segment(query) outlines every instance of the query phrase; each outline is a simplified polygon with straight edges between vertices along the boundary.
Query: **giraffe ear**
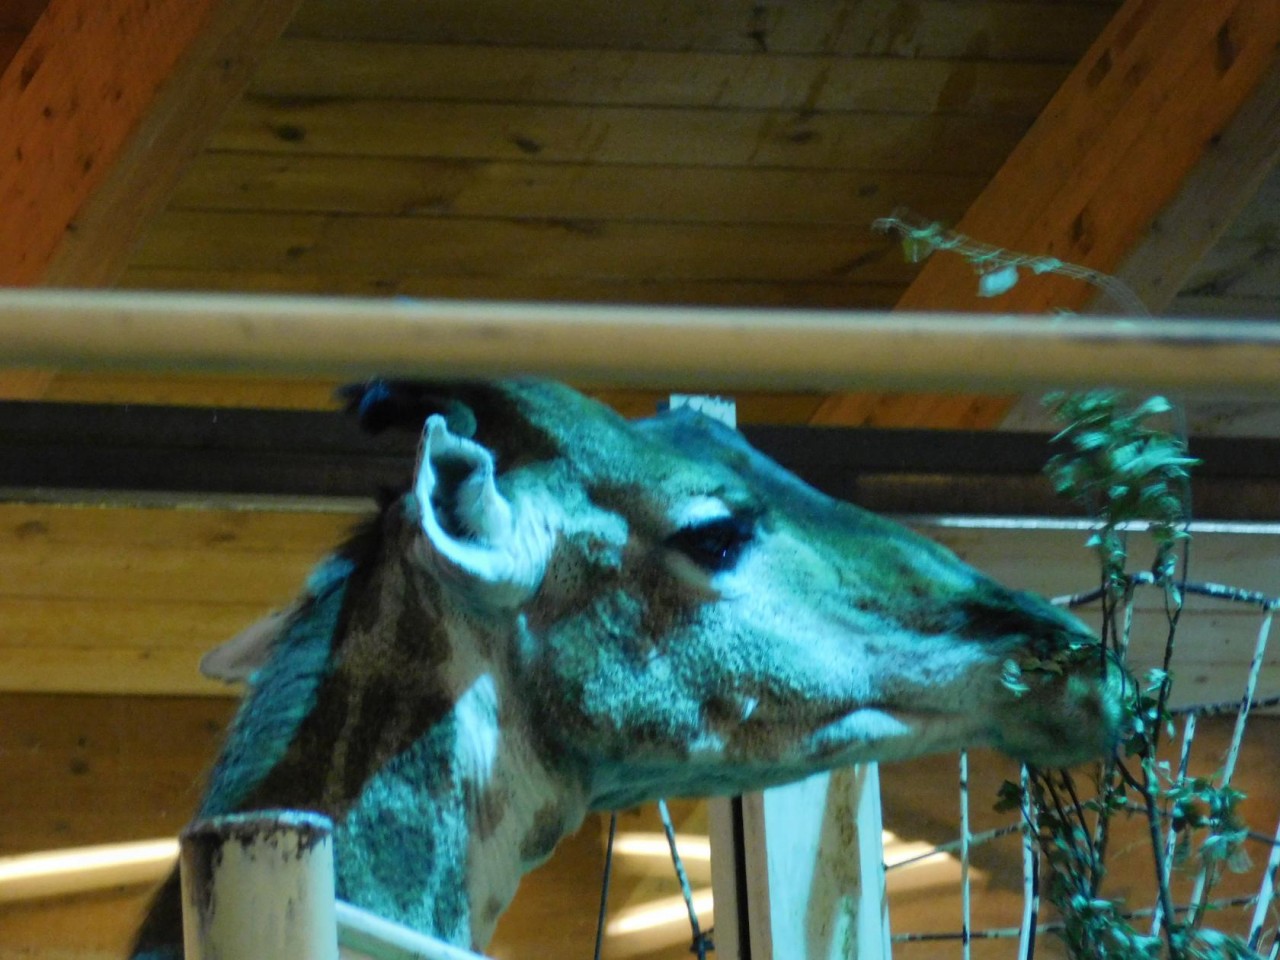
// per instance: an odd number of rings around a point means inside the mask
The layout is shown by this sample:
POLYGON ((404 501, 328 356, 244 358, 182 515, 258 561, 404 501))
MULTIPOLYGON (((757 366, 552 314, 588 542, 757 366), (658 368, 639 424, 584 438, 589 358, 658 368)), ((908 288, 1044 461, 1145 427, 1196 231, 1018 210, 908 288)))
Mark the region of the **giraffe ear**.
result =
POLYGON ((227 683, 249 682, 255 672, 266 663, 276 642, 300 607, 300 603, 296 602, 287 608, 273 612, 252 624, 202 657, 199 664, 200 673, 208 678, 221 680, 227 683))
POLYGON ((418 520, 431 549, 449 569, 472 585, 490 601, 505 606, 517 606, 536 591, 541 582, 554 540, 549 526, 531 505, 512 505, 496 487, 494 455, 484 446, 451 432, 444 417, 434 414, 427 421, 420 450, 413 491, 418 520))

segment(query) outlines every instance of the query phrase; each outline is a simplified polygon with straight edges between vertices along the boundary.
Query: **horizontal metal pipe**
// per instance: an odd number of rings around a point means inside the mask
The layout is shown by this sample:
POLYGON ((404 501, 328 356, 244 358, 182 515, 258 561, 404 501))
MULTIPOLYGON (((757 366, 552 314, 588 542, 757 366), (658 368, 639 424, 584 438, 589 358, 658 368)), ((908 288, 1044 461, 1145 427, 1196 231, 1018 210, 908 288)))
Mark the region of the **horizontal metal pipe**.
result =
POLYGON ((319 297, 41 290, 0 290, 0 353, 6 364, 86 369, 115 368, 350 377, 374 375, 491 376, 524 373, 559 377, 579 383, 720 389, 1014 391, 1107 385, 1223 396, 1273 396, 1280 379, 1280 322, 767 310, 484 303, 319 297))
POLYGON ((335 902, 339 944, 374 960, 488 960, 484 956, 449 944, 386 919, 349 903, 340 900, 335 902))

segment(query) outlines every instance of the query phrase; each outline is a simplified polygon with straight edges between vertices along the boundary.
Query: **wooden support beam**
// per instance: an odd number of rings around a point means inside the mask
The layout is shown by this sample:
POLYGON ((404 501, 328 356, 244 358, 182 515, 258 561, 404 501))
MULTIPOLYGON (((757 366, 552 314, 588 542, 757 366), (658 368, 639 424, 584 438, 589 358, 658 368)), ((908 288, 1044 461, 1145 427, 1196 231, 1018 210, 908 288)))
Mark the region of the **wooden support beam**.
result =
MULTIPOLYGON (((0 128, 7 136, 0 154, 0 198, 7 215, 0 219, 0 285, 98 286, 116 280, 149 217, 159 211, 189 160, 193 158, 223 113, 244 88, 263 48, 282 32, 299 0, 47 0, 20 0, 34 22, 18 49, 7 59, 3 33, 0 42, 0 128)), ((0 396, 40 397, 51 380, 48 371, 26 371, 0 376, 0 396)))
MULTIPOLYGON (((116 160, 71 221, 41 279, 46 286, 111 286, 120 277, 136 242, 150 218, 160 212, 187 166, 249 83, 265 50, 278 38, 292 18, 301 0, 167 0, 159 6, 181 8, 185 21, 192 19, 194 8, 207 7, 209 12, 181 50, 165 56, 173 65, 159 83, 148 108, 136 119, 132 135, 122 143, 116 160)), ((149 37, 150 43, 174 44, 172 35, 149 37)), ((155 9, 158 0, 146 0, 148 11, 155 9)))
MULTIPOLYGON (((1176 197, 1157 216, 1144 236, 1113 273, 1130 287, 1155 315, 1167 309, 1200 261, 1239 216, 1280 161, 1280 61, 1276 61, 1223 132, 1211 144, 1197 167, 1185 180, 1176 197)), ((1090 306, 1091 312, 1107 312, 1099 297, 1090 306)))
MULTIPOLYGON (((1269 78, 1280 43, 1280 5, 1273 0, 1127 0, 956 229, 978 240, 1034 254, 1050 255, 1108 272, 1115 271, 1174 198, 1231 121, 1256 95, 1273 95, 1269 78)), ((1029 278, 996 300, 978 300, 973 268, 957 257, 938 256, 929 261, 898 304, 899 310, 991 310, 1036 313, 1054 308, 1079 309, 1091 301, 1093 289, 1063 278, 1029 278)), ((978 396, 839 394, 829 398, 814 417, 813 423, 981 427, 999 424, 1015 399, 1007 396, 978 396)))
POLYGON ((0 284, 28 285, 40 282, 73 221, 91 195, 111 173, 160 88, 199 33, 218 0, 51 0, 0 78, 0 126, 7 138, 0 160, 0 194, 7 214, 0 222, 0 284))
POLYGON ((0 7, 0 74, 3 72, 48 4, 48 0, 7 0, 0 7))

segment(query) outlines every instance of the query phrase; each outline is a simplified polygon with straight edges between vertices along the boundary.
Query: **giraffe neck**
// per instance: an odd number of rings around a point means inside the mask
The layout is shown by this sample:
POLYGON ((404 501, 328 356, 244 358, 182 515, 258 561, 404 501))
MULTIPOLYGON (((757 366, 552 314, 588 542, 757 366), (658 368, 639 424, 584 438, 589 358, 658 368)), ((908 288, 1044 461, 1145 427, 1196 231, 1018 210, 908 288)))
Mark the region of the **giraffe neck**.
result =
POLYGON ((391 514, 372 562, 333 561, 312 588, 316 597, 280 642, 291 648, 267 663, 237 721, 208 793, 203 814, 274 806, 318 810, 334 819, 338 894, 358 905, 461 946, 483 947, 524 873, 544 860, 560 838, 580 825, 588 805, 581 776, 546 761, 547 751, 537 749, 526 707, 507 693, 520 666, 511 658, 512 637, 492 625, 483 631, 413 562, 412 530, 391 514))
POLYGON ((482 674, 465 690, 448 717, 376 773, 337 824, 335 840, 339 895, 379 914, 459 945, 480 949, 488 942, 497 919, 511 900, 522 875, 545 859, 562 836, 578 828, 588 808, 583 790, 541 762, 520 729, 503 724, 499 684, 491 674, 482 674))

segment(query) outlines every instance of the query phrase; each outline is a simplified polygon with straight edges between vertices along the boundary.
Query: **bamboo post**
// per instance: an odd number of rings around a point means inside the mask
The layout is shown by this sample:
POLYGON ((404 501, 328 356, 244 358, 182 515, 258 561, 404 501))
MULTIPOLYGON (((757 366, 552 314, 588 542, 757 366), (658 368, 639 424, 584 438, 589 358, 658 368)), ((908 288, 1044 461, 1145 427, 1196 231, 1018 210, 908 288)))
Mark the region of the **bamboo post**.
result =
POLYGON ((249 960, 259 957, 275 960, 338 960, 331 821, 317 814, 289 811, 263 811, 199 820, 182 833, 180 859, 183 902, 185 957, 189 960, 249 960))

